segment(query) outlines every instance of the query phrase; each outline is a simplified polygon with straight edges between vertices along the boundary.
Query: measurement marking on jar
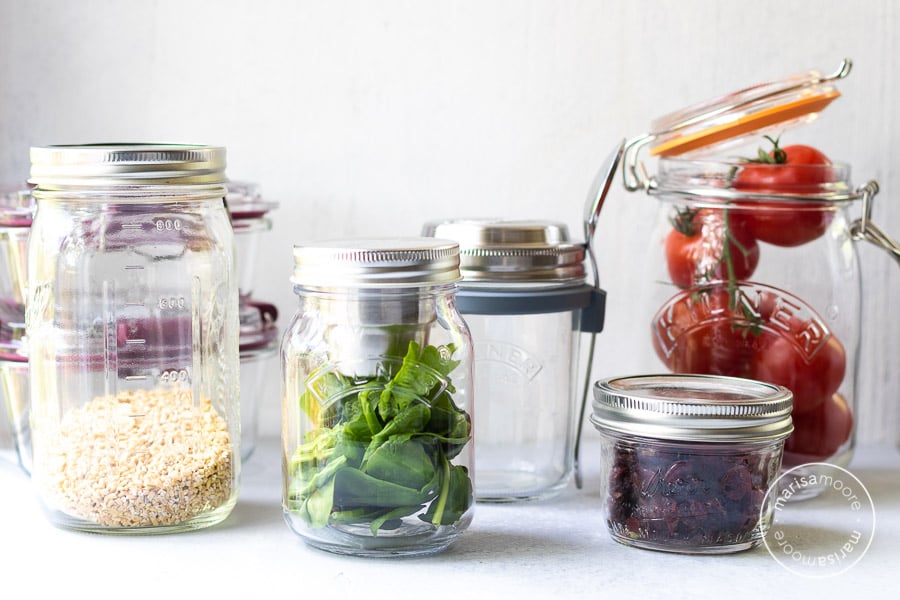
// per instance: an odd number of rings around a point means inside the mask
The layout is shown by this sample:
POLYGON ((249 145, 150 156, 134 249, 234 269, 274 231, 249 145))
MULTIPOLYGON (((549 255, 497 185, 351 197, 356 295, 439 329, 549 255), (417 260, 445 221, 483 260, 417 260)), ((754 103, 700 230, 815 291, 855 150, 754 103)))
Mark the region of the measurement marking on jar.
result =
POLYGON ((148 375, 129 375, 124 378, 127 381, 142 381, 148 379, 148 375))
POLYGON ((128 307, 144 306, 146 305, 142 302, 126 302, 124 306, 128 307))
POLYGON ((155 221, 155 226, 158 231, 180 231, 182 228, 181 221, 178 219, 160 219, 155 221))
POLYGON ((162 296, 158 298, 158 307, 161 309, 169 309, 180 310, 186 308, 186 299, 182 296, 162 296))
POLYGON ((134 230, 141 229, 143 228, 143 224, 139 223, 127 223, 122 225, 122 229, 125 230, 134 230))
POLYGON ((129 345, 142 345, 146 343, 146 339, 136 338, 134 339, 127 339, 126 338, 125 343, 129 345))
POLYGON ((143 270, 145 266, 141 265, 128 265, 124 266, 125 270, 143 270))

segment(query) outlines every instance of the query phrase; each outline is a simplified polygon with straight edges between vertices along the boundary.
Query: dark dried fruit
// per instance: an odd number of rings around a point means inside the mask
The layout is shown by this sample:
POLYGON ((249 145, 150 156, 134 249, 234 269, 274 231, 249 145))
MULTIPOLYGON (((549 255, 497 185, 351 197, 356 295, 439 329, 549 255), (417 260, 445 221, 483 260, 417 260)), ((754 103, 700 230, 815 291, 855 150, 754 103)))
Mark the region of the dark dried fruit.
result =
POLYGON ((767 488, 777 475, 779 464, 777 457, 770 459, 771 449, 738 453, 686 445, 683 449, 674 444, 671 449, 619 442, 613 445, 610 470, 607 518, 610 530, 624 540, 642 541, 653 547, 689 551, 720 546, 741 545, 759 539, 758 523, 767 488))

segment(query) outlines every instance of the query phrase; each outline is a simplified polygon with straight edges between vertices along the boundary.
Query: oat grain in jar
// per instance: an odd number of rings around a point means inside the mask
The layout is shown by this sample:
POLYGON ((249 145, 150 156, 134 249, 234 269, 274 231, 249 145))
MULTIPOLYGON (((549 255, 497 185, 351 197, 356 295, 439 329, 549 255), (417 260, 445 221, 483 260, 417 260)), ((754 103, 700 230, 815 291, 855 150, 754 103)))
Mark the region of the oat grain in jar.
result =
POLYGON ((43 146, 31 150, 33 194, 37 204, 29 242, 27 326, 33 449, 33 481, 49 520, 57 526, 102 533, 171 533, 211 526, 226 518, 235 504, 240 470, 240 427, 238 373, 238 297, 233 232, 224 202, 225 150, 216 146, 132 145, 43 146))

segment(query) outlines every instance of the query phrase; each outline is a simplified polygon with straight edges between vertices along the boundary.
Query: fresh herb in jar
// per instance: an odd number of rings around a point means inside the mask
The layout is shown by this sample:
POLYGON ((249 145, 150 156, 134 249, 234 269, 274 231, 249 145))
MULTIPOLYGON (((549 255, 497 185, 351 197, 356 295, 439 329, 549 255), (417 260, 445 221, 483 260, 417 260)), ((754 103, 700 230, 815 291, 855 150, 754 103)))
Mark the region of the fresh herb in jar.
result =
POLYGON ((403 359, 384 359, 373 376, 353 377, 334 372, 308 378, 306 390, 299 400, 301 408, 316 426, 296 450, 289 461, 289 509, 314 528, 340 524, 368 524, 373 535, 397 527, 401 518, 420 513, 418 518, 437 527, 455 523, 473 504, 472 484, 467 468, 451 463, 471 438, 471 417, 457 406, 451 395, 456 391, 448 376, 460 362, 453 360, 454 345, 421 347, 411 340, 403 359), (330 400, 325 406, 319 403, 322 398, 330 400))

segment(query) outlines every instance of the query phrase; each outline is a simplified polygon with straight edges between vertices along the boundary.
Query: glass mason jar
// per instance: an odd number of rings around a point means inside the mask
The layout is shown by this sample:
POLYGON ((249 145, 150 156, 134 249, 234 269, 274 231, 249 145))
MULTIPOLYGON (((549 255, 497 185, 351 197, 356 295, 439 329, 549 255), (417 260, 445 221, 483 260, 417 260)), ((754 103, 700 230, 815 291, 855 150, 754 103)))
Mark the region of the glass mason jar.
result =
POLYGON ((272 375, 277 372, 279 343, 276 323, 278 311, 274 305, 242 297, 239 310, 240 324, 239 351, 240 349, 241 448, 242 460, 246 463, 255 450, 259 433, 260 412, 263 404, 271 400, 275 384, 272 380, 272 375))
POLYGON ((601 480, 604 517, 611 537, 619 543, 640 548, 692 554, 724 554, 749 549, 761 544, 773 518, 773 503, 767 494, 778 477, 785 439, 791 432, 792 395, 787 388, 751 380, 718 376, 662 374, 610 378, 596 382, 591 420, 601 435, 601 480))
MULTIPOLYGON (((584 404, 580 402, 578 380, 582 331, 594 334, 602 330, 605 296, 602 291, 586 283, 585 245, 570 241, 567 227, 560 223, 528 220, 462 219, 425 223, 423 235, 456 240, 460 245, 462 280, 456 302, 471 330, 475 348, 475 387, 483 401, 479 403, 475 442, 478 451, 475 488, 478 501, 504 502, 548 498, 560 493, 572 479, 584 404)), ((585 361, 585 395, 589 378, 591 357, 585 361)))
POLYGON ((277 311, 274 305, 255 299, 253 293, 257 276, 260 271, 258 258, 261 236, 272 229, 272 221, 268 214, 279 205, 262 197, 259 185, 253 182, 230 179, 226 184, 226 202, 232 222, 238 259, 237 269, 240 298, 239 314, 240 318, 241 440, 242 459, 246 462, 255 451, 259 428, 259 421, 262 405, 269 398, 268 389, 272 368, 278 361, 278 330, 276 325, 277 311))
POLYGON ((28 238, 32 221, 33 205, 30 190, 26 184, 0 188, 0 458, 20 466, 26 473, 30 473, 31 450, 27 377, 28 373, 27 357, 23 347, 25 332, 26 262, 28 238))
POLYGON ((225 149, 219 147, 141 144, 38 147, 31 150, 33 192, 37 205, 29 243, 27 325, 34 458, 32 476, 40 500, 50 521, 57 526, 101 533, 149 534, 185 531, 212 525, 226 518, 236 502, 240 469, 240 429, 238 367, 238 293, 233 232, 224 202, 225 149))
MULTIPOLYGON (((865 219, 852 221, 849 209, 861 202, 867 216, 878 185, 873 181, 857 188, 850 183, 850 167, 810 153, 798 165, 788 156, 799 149, 764 140, 763 133, 783 129, 817 114, 839 95, 832 83, 850 73, 848 61, 836 73, 826 76, 813 72, 751 88, 657 119, 653 132, 631 140, 625 149, 625 182, 627 190, 644 190, 659 201, 659 215, 649 248, 647 284, 643 297, 648 326, 645 370, 747 377, 788 387, 793 393, 793 433, 786 443, 783 465, 799 477, 818 472, 813 463, 849 464, 854 446, 858 397, 856 392, 862 308, 860 267, 854 241, 881 231, 865 219), (638 152, 646 145, 659 158, 656 175, 649 177, 638 165, 638 152), (735 154, 766 157, 766 162, 735 158, 735 154)), ((822 487, 808 486, 795 500, 821 493, 822 487)))
POLYGON ((370 556, 420 555, 442 551, 467 528, 473 516, 472 353, 469 329, 457 310, 454 298, 459 277, 458 245, 453 241, 422 238, 329 241, 295 246, 293 283, 300 305, 282 340, 283 402, 283 506, 286 523, 311 546, 337 553, 370 556))
POLYGON ((258 263, 258 252, 262 234, 271 231, 272 221, 268 214, 278 207, 278 203, 263 198, 258 184, 252 182, 231 180, 226 183, 227 192, 226 202, 232 221, 238 258, 238 281, 242 303, 252 298, 256 276, 260 271, 258 263))

